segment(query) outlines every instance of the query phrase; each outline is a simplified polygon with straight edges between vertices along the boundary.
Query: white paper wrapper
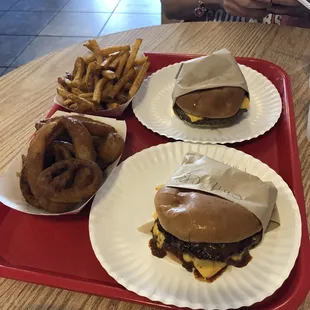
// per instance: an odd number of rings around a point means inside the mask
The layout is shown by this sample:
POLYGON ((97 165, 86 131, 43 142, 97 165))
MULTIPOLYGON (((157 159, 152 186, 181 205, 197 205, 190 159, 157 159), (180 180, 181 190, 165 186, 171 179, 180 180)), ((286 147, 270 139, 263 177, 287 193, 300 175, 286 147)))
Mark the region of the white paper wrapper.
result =
POLYGON ((226 86, 237 87, 241 87, 248 93, 249 93, 246 81, 233 55, 225 48, 210 55, 193 59, 182 63, 175 77, 176 80, 172 94, 173 104, 174 104, 177 97, 178 97, 197 90, 209 89, 226 86))
POLYGON ((196 190, 216 195, 241 205, 253 213, 261 221, 264 232, 265 232, 270 221, 271 220, 279 224, 281 223, 275 207, 277 196, 277 188, 270 182, 263 182, 257 177, 233 167, 229 166, 203 155, 196 153, 187 153, 184 158, 183 164, 177 170, 166 184, 166 186, 196 190))
MULTIPOLYGON (((56 216, 70 214, 75 214, 80 212, 87 203, 92 197, 85 203, 77 206, 74 210, 64 213, 51 213, 42 209, 38 209, 30 205, 25 201, 20 189, 18 176, 21 171, 22 167, 22 155, 26 155, 28 150, 29 142, 28 142, 19 155, 15 158, 10 166, 0 178, 0 201, 5 205, 13 209, 26 213, 35 215, 52 216, 56 216)), ((108 124, 114 127, 116 130, 122 137, 125 142, 127 132, 126 125, 125 121, 119 121, 112 119, 93 116, 86 116, 91 118, 108 124)), ((104 177, 105 181, 111 174, 117 165, 119 161, 121 156, 105 170, 104 177)), ((78 113, 69 113, 58 111, 51 117, 66 115, 74 115, 78 113)))
MULTIPOLYGON (((176 170, 165 186, 188 189, 209 193, 226 199, 241 205, 253 213, 261 221, 264 233, 274 229, 281 223, 276 205, 277 195, 277 189, 272 182, 263 182, 257 177, 233 167, 197 153, 187 153, 184 157, 181 167, 176 170)), ((151 229, 155 220, 151 220, 138 228, 138 231, 151 235, 151 229)))

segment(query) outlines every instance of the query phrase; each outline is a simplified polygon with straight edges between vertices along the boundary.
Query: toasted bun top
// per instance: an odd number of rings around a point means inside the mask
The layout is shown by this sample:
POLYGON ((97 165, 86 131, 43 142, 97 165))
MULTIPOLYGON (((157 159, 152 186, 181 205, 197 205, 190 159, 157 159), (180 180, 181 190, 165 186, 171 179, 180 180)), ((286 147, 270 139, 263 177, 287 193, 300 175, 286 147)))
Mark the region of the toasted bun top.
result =
POLYGON ((252 236, 262 230, 262 224, 255 215, 241 205, 234 203, 222 198, 204 193, 180 190, 175 188, 163 187, 157 193, 154 200, 156 210, 160 224, 165 230, 179 239, 187 242, 222 243, 226 243, 237 242, 252 236))
POLYGON ((184 111, 193 115, 202 117, 211 118, 227 118, 232 116, 236 114, 240 108, 244 100, 246 94, 245 90, 239 87, 221 87, 219 88, 210 89, 204 90, 198 90, 181 96, 176 99, 176 104, 184 111))

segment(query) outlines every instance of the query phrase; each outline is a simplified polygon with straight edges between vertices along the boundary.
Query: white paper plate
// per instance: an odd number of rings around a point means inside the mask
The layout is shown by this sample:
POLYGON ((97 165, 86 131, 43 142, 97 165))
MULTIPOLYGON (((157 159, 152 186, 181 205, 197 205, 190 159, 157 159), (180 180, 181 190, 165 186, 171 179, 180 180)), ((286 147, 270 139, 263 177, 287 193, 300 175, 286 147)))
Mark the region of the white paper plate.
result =
MULTIPOLYGON (((51 213, 45 210, 36 208, 27 203, 24 198, 21 192, 20 188, 19 179, 17 176, 21 171, 22 167, 22 159, 21 154, 26 155, 28 148, 29 144, 28 142, 19 155, 18 154, 9 167, 0 178, 0 202, 9 207, 18 211, 25 213, 34 215, 49 216, 55 216, 79 213, 85 206, 92 197, 84 203, 76 206, 74 210, 63 213, 51 213)), ((88 117, 96 120, 104 122, 114 127, 124 140, 126 139, 126 133, 127 129, 125 121, 118 121, 113 119, 94 116, 84 115, 88 117)), ((117 165, 120 159, 120 157, 105 170, 104 177, 107 178, 109 177, 117 165)), ((53 117, 65 115, 83 115, 84 114, 60 112, 62 111, 57 111, 51 116, 53 117)))
POLYGON ((279 94, 276 88, 266 77, 254 70, 243 65, 239 65, 242 71, 248 84, 251 102, 249 111, 239 122, 227 128, 211 129, 196 128, 188 125, 176 117, 172 109, 172 101, 171 96, 175 80, 175 76, 180 65, 179 63, 164 68, 151 75, 143 84, 133 101, 133 111, 140 122, 149 129, 155 132, 173 139, 197 143, 234 143, 249 140, 263 134, 272 128, 278 120, 281 114, 282 106, 282 102, 279 94))
POLYGON ((218 309, 237 308, 251 305, 264 299, 280 287, 289 274, 294 265, 299 250, 301 235, 301 221, 297 203, 290 189, 278 174, 266 165, 253 157, 235 149, 217 145, 205 145, 180 142, 174 142, 153 147, 136 154, 125 161, 117 168, 107 182, 105 187, 100 190, 95 198, 90 215, 89 227, 91 243, 97 258, 105 270, 124 287, 152 300, 183 307, 210 309, 218 309), (258 176, 264 181, 272 181, 278 190, 277 204, 281 222, 281 226, 267 233, 262 243, 256 248, 251 251, 252 261, 244 268, 229 267, 222 276, 212 283, 203 283, 195 279, 193 275, 179 265, 168 258, 160 259, 153 256, 148 246, 150 235, 139 232, 137 228, 152 220, 154 209, 153 199, 155 194, 155 187, 166 182, 182 161, 183 157, 189 151, 195 151, 258 176))

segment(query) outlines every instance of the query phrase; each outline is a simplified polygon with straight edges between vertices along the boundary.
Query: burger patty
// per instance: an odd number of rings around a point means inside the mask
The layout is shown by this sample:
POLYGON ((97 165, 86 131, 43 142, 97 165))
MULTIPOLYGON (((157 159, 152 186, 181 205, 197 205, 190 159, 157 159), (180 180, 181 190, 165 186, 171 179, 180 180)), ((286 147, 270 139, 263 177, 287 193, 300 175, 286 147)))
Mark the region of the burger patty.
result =
MULTIPOLYGON (((179 255, 175 254, 181 253, 181 255, 185 253, 202 260, 210 260, 214 261, 225 262, 232 265, 236 265, 230 261, 233 255, 237 255, 242 253, 247 254, 245 252, 259 244, 262 238, 262 231, 261 231, 254 235, 238 242, 230 243, 202 243, 186 242, 181 240, 164 230, 158 219, 154 222, 157 224, 158 230, 165 236, 164 240, 162 250, 171 252, 179 258, 179 255)), ((249 260, 246 262, 240 262, 242 266, 247 264, 249 260)), ((156 236, 153 234, 154 241, 156 240, 156 236)), ((159 257, 161 256, 155 255, 159 257)))
POLYGON ((205 118, 201 120, 195 121, 197 122, 192 122, 186 113, 176 104, 175 104, 173 108, 175 114, 182 120, 189 124, 197 127, 214 128, 218 128, 225 127, 229 126, 238 121, 247 110, 245 109, 239 109, 237 113, 234 115, 230 117, 226 118, 216 118, 218 119, 205 118))

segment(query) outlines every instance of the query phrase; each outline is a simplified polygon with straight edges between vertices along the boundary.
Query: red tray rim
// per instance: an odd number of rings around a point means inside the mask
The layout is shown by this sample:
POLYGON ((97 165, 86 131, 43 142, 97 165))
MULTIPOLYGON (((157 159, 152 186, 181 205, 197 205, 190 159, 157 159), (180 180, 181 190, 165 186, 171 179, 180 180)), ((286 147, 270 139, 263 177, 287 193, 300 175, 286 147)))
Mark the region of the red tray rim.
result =
MULTIPOLYGON (((158 303, 149 300, 123 288, 104 283, 69 277, 33 270, 4 266, 1 262, 0 257, 0 276, 33 283, 62 288, 85 293, 99 295, 124 301, 135 302, 142 303, 144 305, 167 307, 171 310, 171 306, 158 303)), ((282 68, 266 60, 254 58, 240 57, 236 57, 237 62, 259 62, 275 70, 280 73, 285 86, 284 93, 285 99, 289 104, 283 106, 289 116, 287 120, 291 134, 290 145, 289 143, 290 152, 295 159, 291 167, 293 178, 293 191, 299 206, 302 224, 302 236, 299 257, 303 261, 310 257, 310 251, 306 213, 303 187, 296 132, 293 104, 293 98, 291 88, 290 77, 282 68)), ((304 270, 301 275, 304 278, 299 282, 303 284, 295 288, 292 296, 283 303, 272 309, 281 309, 289 306, 288 310, 301 304, 309 291, 310 285, 310 279, 307 275, 307 263, 302 266, 304 270)), ((179 57, 183 59, 189 59, 203 55, 196 54, 161 53, 145 52, 145 55, 164 57, 179 57)), ((46 116, 49 117, 55 113, 59 108, 55 103, 46 116)), ((310 271, 310 266, 308 266, 308 271, 310 271)))

